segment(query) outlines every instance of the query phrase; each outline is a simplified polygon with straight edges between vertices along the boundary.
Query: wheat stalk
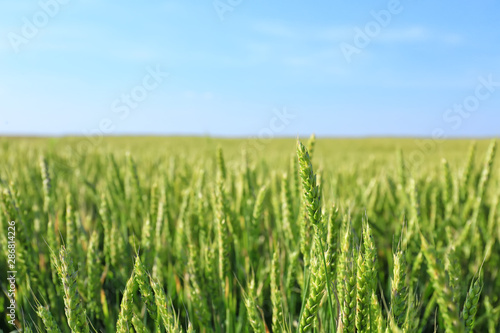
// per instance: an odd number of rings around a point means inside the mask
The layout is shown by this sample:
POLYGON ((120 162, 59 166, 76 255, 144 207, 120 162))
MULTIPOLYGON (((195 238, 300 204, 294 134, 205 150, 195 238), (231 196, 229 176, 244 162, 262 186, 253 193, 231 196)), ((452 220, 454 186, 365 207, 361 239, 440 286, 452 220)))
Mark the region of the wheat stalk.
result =
POLYGON ((468 292, 466 298, 461 315, 465 322, 466 332, 472 332, 474 328, 475 324, 475 319, 478 308, 479 299, 483 288, 483 282, 481 276, 481 271, 478 277, 473 279, 468 292))
POLYGON ((45 330, 49 333, 61 333, 61 331, 58 326, 55 320, 50 312, 48 308, 45 307, 40 304, 38 304, 37 309, 37 314, 42 320, 44 324, 45 328, 45 330))
POLYGON ((136 280, 133 272, 128 280, 123 293, 123 297, 121 301, 120 310, 116 326, 116 333, 124 333, 128 332, 130 323, 132 319, 133 313, 133 299, 136 280))
POLYGON ((77 274, 73 267, 73 262, 66 248, 63 245, 60 250, 58 263, 56 268, 62 283, 64 295, 65 312, 68 324, 72 332, 76 332, 80 333, 85 332, 89 332, 89 329, 86 317, 86 312, 82 305, 79 293, 77 289, 77 274))

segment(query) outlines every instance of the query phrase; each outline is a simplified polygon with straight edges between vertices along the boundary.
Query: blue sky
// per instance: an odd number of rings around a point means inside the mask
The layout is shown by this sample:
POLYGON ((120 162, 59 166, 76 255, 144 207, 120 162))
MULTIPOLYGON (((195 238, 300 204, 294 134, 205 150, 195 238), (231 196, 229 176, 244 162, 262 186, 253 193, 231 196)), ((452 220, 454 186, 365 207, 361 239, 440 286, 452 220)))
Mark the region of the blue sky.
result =
POLYGON ((0 2, 0 135, 162 134, 166 135, 259 136, 267 137, 307 135, 313 132, 320 136, 500 136, 500 1, 372 1, 368 2, 328 1, 306 2, 294 0, 283 2, 258 0, 130 1, 64 0, 18 1, 0 2))

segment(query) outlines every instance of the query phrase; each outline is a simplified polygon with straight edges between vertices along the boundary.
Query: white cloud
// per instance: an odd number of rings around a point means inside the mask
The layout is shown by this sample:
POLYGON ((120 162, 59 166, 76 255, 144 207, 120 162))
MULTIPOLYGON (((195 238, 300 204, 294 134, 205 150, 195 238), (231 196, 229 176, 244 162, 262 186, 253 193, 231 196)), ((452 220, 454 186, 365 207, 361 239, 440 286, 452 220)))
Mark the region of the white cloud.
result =
POLYGON ((38 8, 38 4, 37 2, 25 1, 2 1, 2 12, 5 13, 20 12, 24 12, 28 14, 34 9, 38 8))
POLYGON ((424 41, 428 40, 431 35, 425 28, 418 26, 413 27, 396 29, 390 29, 390 27, 386 28, 379 36, 374 38, 384 42, 392 42, 390 43, 399 42, 407 42, 424 41))
POLYGON ((212 92, 207 92, 209 91, 203 92, 198 92, 190 90, 188 90, 183 92, 182 91, 181 95, 183 98, 191 100, 212 100, 214 96, 212 92))
POLYGON ((442 41, 449 45, 456 45, 460 44, 464 41, 461 35, 450 33, 452 34, 445 34, 441 36, 442 41))
POLYGON ((320 39, 332 42, 340 42, 352 37, 353 33, 353 29, 352 27, 344 26, 337 26, 335 27, 328 27, 320 29, 319 29, 315 35, 320 39))
POLYGON ((284 38, 294 38, 301 37, 303 34, 292 27, 281 22, 275 21, 260 21, 253 24, 253 29, 257 32, 267 35, 275 37, 284 38))
MULTIPOLYGON (((72 24, 63 27, 50 24, 27 44, 21 46, 21 51, 28 50, 31 52, 56 52, 64 54, 92 54, 101 57, 135 62, 154 61, 158 61, 162 58, 160 52, 151 45, 139 40, 129 40, 122 38, 117 38, 111 33, 103 33, 101 29, 97 26, 72 24), (108 42, 114 38, 113 47, 109 47, 108 42), (92 39, 88 36, 100 36, 100 39, 92 39)), ((5 52, 13 51, 5 38, 5 43, 0 43, 0 55, 5 52)))
POLYGON ((461 36, 457 34, 438 31, 432 31, 429 29, 422 26, 414 26, 412 27, 403 28, 395 29, 387 29, 387 31, 383 31, 378 39, 383 42, 395 43, 422 42, 439 42, 452 45, 455 44, 460 44, 463 40, 461 36))
MULTIPOLYGON (((253 28, 256 32, 273 37, 285 39, 316 41, 328 41, 334 43, 338 43, 352 40, 355 34, 355 27, 363 29, 363 24, 348 26, 348 25, 313 27, 305 27, 293 26, 277 21, 260 21, 253 24, 253 28)), ((394 28, 389 25, 388 27, 383 27, 379 36, 373 38, 382 42, 393 43, 424 42, 431 42, 436 41, 451 45, 460 44, 463 40, 460 35, 436 30, 432 30, 423 26, 412 26, 400 28, 394 28)))
POLYGON ((335 69, 335 72, 345 72, 346 67, 343 64, 343 59, 339 53, 337 48, 333 47, 328 48, 320 49, 316 51, 310 51, 300 54, 295 55, 287 56, 283 59, 283 63, 289 66, 298 68, 303 67, 319 67, 325 70, 332 71, 330 70, 335 69), (335 65, 341 63, 342 64, 342 68, 333 67, 329 65, 331 64, 335 65))

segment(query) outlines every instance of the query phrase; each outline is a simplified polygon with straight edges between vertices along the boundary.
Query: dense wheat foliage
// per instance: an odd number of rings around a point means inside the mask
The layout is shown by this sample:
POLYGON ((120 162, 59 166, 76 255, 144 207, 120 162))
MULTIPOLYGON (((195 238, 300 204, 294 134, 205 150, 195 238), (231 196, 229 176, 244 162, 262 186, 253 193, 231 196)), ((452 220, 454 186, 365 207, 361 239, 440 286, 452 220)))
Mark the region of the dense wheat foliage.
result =
MULTIPOLYGON (((0 224, 2 232, 0 259, 0 308, 5 314, 9 301, 6 291, 9 247, 6 230, 11 220, 16 224, 16 325, 28 332, 411 332, 500 332, 500 167, 496 153, 496 141, 426 141, 377 139, 369 140, 317 140, 313 137, 299 140, 229 140, 166 138, 110 138, 92 145, 82 139, 0 139, 0 224)), ((0 320, 0 328, 9 333, 13 328, 4 314, 0 320)))

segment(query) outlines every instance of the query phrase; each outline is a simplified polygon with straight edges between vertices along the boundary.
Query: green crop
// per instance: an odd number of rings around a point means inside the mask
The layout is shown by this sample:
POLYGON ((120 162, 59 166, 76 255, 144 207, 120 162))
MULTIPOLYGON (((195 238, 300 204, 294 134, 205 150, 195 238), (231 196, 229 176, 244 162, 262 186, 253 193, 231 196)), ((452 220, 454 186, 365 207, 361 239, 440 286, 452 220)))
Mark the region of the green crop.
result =
POLYGON ((79 138, 44 139, 0 138, 0 230, 0 276, 3 291, 0 295, 0 308, 6 315, 10 301, 7 271, 16 271, 16 327, 12 326, 7 315, 0 318, 0 330, 11 332, 16 328, 29 332, 317 332, 496 332, 500 331, 500 172, 495 140, 453 140, 428 143, 426 152, 411 139, 319 139, 313 136, 308 140, 278 139, 261 141, 257 149, 247 140, 221 140, 206 138, 104 138, 101 145, 85 151, 79 138), (11 221, 15 221, 16 233, 12 239, 6 235, 11 221), (15 244, 15 269, 11 269, 8 259, 13 250, 15 244))

